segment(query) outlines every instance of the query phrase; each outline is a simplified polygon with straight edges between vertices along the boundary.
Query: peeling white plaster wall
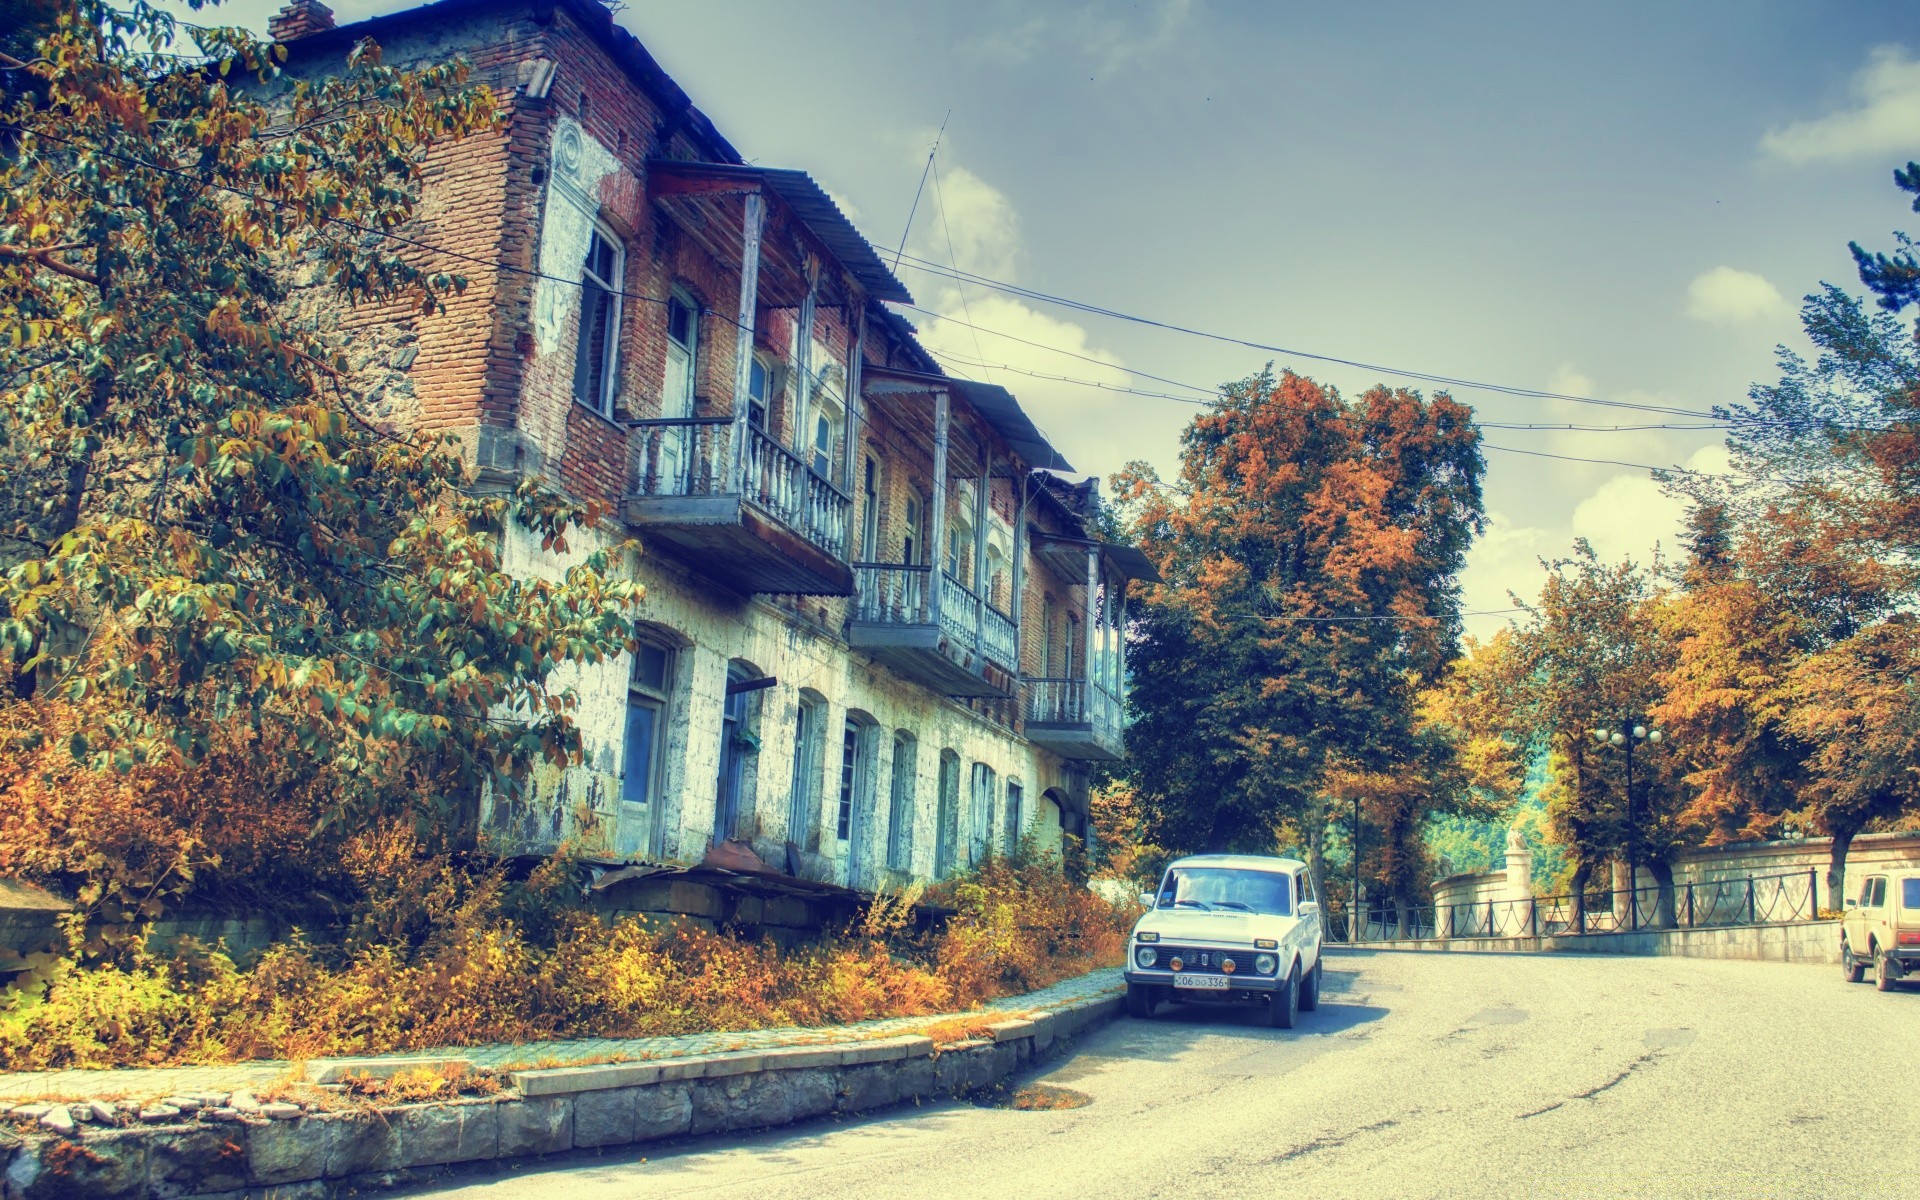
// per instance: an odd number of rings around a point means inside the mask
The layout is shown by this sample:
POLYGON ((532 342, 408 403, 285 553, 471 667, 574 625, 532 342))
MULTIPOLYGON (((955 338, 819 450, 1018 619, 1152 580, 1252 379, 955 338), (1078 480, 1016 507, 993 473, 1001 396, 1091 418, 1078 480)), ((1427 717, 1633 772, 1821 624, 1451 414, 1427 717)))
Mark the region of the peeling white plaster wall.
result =
MULTIPOLYGON (((1043 794, 1050 787, 1069 787, 1064 761, 855 653, 839 639, 806 627, 770 604, 726 598, 664 558, 641 557, 633 567, 648 596, 636 617, 680 641, 657 799, 650 812, 619 804, 630 655, 589 667, 570 665, 553 675, 553 685, 573 689, 589 766, 576 769, 575 798, 599 776, 606 820, 617 823, 612 842, 627 847, 657 846, 663 858, 693 861, 711 844, 718 795, 722 722, 729 661, 740 659, 777 678, 777 685, 759 694, 758 737, 750 794, 742 799, 743 823, 757 852, 772 865, 784 866, 786 841, 808 847, 815 839, 787 828, 800 691, 807 688, 826 699, 812 810, 819 850, 808 873, 869 888, 889 877, 885 869, 895 732, 904 728, 917 739, 910 873, 923 880, 933 874, 940 751, 952 748, 962 760, 961 813, 969 813, 971 763, 984 761, 995 771, 998 787, 988 822, 996 840, 1004 830, 1005 783, 1011 779, 1024 785, 1023 822, 1046 846, 1059 847, 1059 827, 1043 794), (836 838, 844 729, 850 712, 863 713, 875 721, 869 795, 856 813, 856 837, 836 838), (862 869, 853 876, 849 854, 856 844, 862 848, 862 869), (650 827, 664 823, 656 840, 650 827)), ((537 536, 515 527, 509 533, 502 562, 512 574, 557 578, 587 553, 599 533, 574 536, 568 557, 540 551, 537 536)), ((957 841, 963 855, 971 831, 962 828, 957 841)))

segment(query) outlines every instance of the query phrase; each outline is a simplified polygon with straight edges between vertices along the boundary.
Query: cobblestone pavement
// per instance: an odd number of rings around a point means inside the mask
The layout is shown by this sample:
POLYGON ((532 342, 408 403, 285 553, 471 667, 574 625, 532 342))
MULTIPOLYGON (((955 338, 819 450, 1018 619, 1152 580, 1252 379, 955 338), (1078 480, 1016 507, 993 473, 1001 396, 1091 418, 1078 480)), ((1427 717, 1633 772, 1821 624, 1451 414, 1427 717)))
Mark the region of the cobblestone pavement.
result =
MULTIPOLYGON (((472 1047, 445 1047, 378 1057, 397 1060, 461 1057, 485 1068, 569 1065, 595 1061, 663 1059, 721 1051, 861 1040, 883 1037, 945 1019, 942 1015, 880 1019, 838 1026, 768 1029, 624 1039, 595 1038, 472 1047)), ((286 1076, 294 1064, 270 1060, 228 1065, 133 1069, 71 1070, 0 1073, 0 1103, 18 1103, 34 1099, 137 1098, 233 1091, 263 1087, 286 1076)), ((1118 990, 1123 986, 1118 967, 1096 971, 1029 994, 998 999, 981 1011, 1013 1013, 1042 1010, 1074 1000, 1118 990)))

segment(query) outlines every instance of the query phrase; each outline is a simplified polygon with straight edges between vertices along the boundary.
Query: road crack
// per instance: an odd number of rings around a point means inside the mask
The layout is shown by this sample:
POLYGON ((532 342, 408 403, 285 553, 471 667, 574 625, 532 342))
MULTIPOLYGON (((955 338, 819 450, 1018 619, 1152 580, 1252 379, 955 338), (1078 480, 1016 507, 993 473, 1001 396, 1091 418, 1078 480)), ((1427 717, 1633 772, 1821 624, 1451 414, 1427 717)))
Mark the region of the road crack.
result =
POLYGON ((1568 1101, 1555 1102, 1544 1107, 1517 1115, 1516 1119, 1526 1120, 1557 1110, 1572 1101, 1594 1101, 1597 1097, 1621 1084, 1642 1068, 1662 1057, 1662 1052, 1656 1049, 1647 1051, 1635 1059, 1609 1080, 1585 1091, 1573 1094, 1568 1101))
POLYGON ((1261 1165, 1277 1165, 1326 1150, 1340 1147, 1365 1134, 1384 1130, 1399 1125, 1399 1119, 1389 1118, 1339 1134, 1316 1138, 1275 1156, 1261 1160, 1261 1165))

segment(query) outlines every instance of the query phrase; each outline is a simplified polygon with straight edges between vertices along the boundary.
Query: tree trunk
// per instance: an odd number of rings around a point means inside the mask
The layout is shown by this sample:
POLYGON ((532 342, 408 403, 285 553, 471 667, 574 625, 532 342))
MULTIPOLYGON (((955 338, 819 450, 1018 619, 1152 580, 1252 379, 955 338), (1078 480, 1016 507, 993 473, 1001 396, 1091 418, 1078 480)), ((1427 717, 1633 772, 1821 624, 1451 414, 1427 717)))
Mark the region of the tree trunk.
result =
POLYGON ((1655 880, 1658 888, 1654 918, 1655 927, 1665 929, 1675 928, 1677 923, 1674 873, 1672 863, 1662 856, 1649 862, 1646 867, 1655 880))
POLYGON ((1406 889, 1396 884, 1392 891, 1395 910, 1396 925, 1395 938, 1405 939, 1410 936, 1410 899, 1406 889))
POLYGON ((1835 827, 1832 834, 1827 881, 1829 908, 1835 912, 1844 908, 1845 873, 1846 863, 1851 843, 1860 828, 1857 824, 1844 827, 1835 827))

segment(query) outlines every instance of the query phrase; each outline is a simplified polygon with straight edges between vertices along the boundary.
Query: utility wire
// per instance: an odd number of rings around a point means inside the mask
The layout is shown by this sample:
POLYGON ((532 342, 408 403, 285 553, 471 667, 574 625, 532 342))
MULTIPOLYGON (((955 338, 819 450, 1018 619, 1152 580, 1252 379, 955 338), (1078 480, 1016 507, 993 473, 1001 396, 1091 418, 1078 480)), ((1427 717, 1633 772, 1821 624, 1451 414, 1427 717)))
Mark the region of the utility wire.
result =
POLYGON ((930 150, 920 178, 896 254, 894 269, 898 270, 903 255, 905 246, 929 172, 933 167, 934 159, 944 134, 944 130, 951 116, 951 109, 948 109, 930 150))
MULTIPOLYGON (((216 190, 283 209, 289 203, 241 187, 200 178, 182 169, 171 167, 109 149, 100 145, 38 129, 29 129, 12 122, 0 121, 0 125, 20 131, 28 136, 67 145, 85 151, 89 151, 120 162, 184 180, 198 188, 216 190)), ((584 287, 584 282, 463 252, 329 214, 315 213, 313 218, 323 224, 333 224, 360 234, 378 237, 399 244, 507 273, 553 282, 572 287, 584 287)), ((1483 441, 1481 445, 1485 448, 1510 453, 1568 461, 1620 466, 1644 470, 1711 478, 1746 478, 1790 486, 1803 486, 1805 481, 1784 480, 1747 474, 1703 472, 1679 467, 1661 467, 1618 460, 1559 454, 1501 446, 1483 441)), ((1493 390, 1507 390, 1513 393, 1586 402, 1610 406, 1687 415, 1696 415, 1685 410, 1671 409, 1579 397, 1560 393, 1521 391, 1484 385, 1493 390)), ((1116 364, 987 329, 981 331, 1112 368, 1116 364)), ((620 297, 663 306, 671 302, 671 298, 608 288, 603 290, 620 297)), ((707 310, 710 316, 742 330, 752 328, 718 311, 707 310)), ((911 305, 905 306, 951 322, 957 319, 911 305)), ((1408 377, 1439 380, 1443 377, 1401 372, 1408 377)), ((1234 342, 1239 340, 1218 335, 1197 334, 1215 340, 1234 342)), ((1239 344, 1286 353, 1292 352, 1245 342, 1239 344)), ((1177 386, 1200 390, 1197 386, 1170 380, 1162 380, 1177 386)), ((1325 358, 1329 361, 1364 367, 1367 365, 1345 360, 1325 358)), ((1164 326, 1181 332, 1191 332, 1176 326, 1164 326)), ((1398 373, 1385 368, 1371 368, 1391 374, 1398 373)), ((1095 386, 1105 386, 1088 381, 1080 381, 1095 386)), ((1088 311, 1110 311, 1088 307, 1088 311)), ((1141 318, 1123 318, 1133 320, 1145 320, 1141 318)), ((1106 390, 1132 390, 1110 388, 1106 390)))
MULTIPOLYGON (((951 262, 956 272, 959 270, 948 218, 948 207, 945 201, 940 172, 936 161, 930 158, 942 226, 951 262)), ((972 336, 976 352, 981 358, 985 357, 979 341, 979 330, 972 322, 967 284, 961 282, 958 287, 963 307, 972 336)), ((992 370, 988 367, 988 380, 992 381, 992 370)))
POLYGON ((1485 391, 1524 398, 1553 399, 1600 406, 1624 408, 1712 420, 1717 414, 1669 406, 1638 404, 1541 389, 1524 388, 1390 366, 1274 345, 1163 321, 1046 293, 973 273, 956 270, 910 256, 903 256, 907 264, 921 271, 959 281, 963 279, 994 290, 1082 312, 1274 354, 1322 362, 1453 387, 1485 391))

